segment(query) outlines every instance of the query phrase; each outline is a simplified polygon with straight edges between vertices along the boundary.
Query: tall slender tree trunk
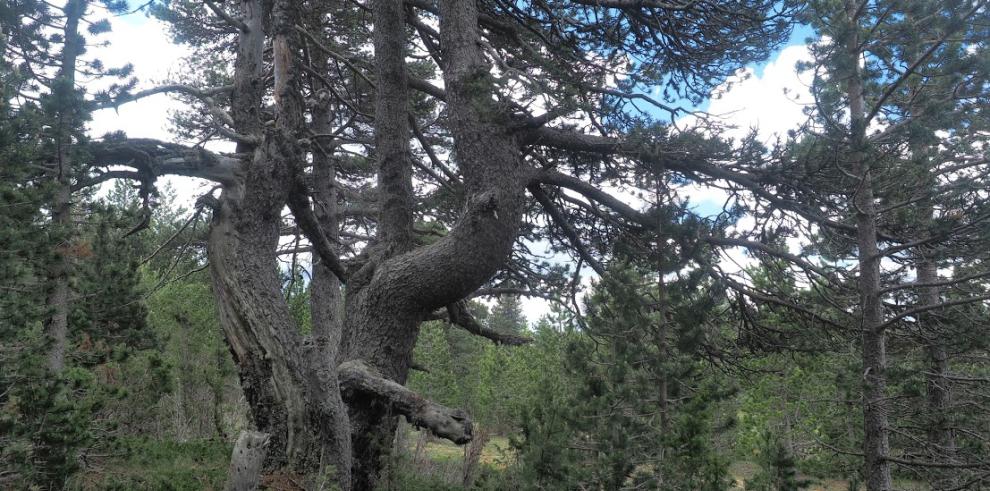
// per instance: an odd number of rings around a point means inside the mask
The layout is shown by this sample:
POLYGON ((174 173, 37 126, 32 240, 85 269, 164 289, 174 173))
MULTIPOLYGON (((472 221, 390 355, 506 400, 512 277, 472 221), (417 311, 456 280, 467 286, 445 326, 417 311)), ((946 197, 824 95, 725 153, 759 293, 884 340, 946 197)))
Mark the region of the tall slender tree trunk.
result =
MULTIPOLYGON (((326 453, 320 458, 321 474, 326 466, 333 465, 339 482, 345 490, 350 484, 353 464, 351 438, 351 427, 346 406, 342 399, 336 368, 342 360, 340 351, 346 317, 341 281, 320 258, 318 254, 314 254, 310 292, 310 308, 312 323, 312 332, 309 353, 309 365, 316 368, 319 382, 326 385, 326 409, 331 412, 332 421, 323 422, 333 430, 323 430, 326 453)), ((339 211, 334 158, 320 146, 313 153, 313 215, 330 241, 337 242, 339 238, 339 211)), ((332 115, 326 104, 316 104, 312 110, 312 131, 317 134, 329 134, 331 129, 330 120, 332 115)), ((315 9, 306 20, 314 23, 314 31, 318 32, 324 17, 321 10, 315 9)), ((329 70, 327 61, 325 55, 312 60, 314 68, 320 73, 325 73, 329 70)), ((328 88, 321 85, 322 81, 316 80, 313 87, 322 87, 319 97, 325 100, 329 95, 328 88)))
POLYGON ((844 6, 850 33, 845 40, 846 65, 849 71, 846 81, 846 88, 850 114, 849 162, 857 179, 852 197, 857 233, 859 272, 858 286, 860 297, 863 373, 864 452, 866 482, 868 491, 891 491, 892 487, 890 462, 886 459, 890 454, 886 369, 886 334, 882 326, 884 317, 881 295, 879 248, 877 238, 877 214, 873 189, 871 166, 866 150, 866 108, 860 63, 861 51, 857 14, 859 2, 849 0, 844 6))
POLYGON ((52 373, 59 373, 64 369, 68 332, 68 319, 71 306, 70 293, 72 227, 71 183, 73 166, 71 148, 73 143, 72 134, 78 124, 79 120, 75 103, 75 80, 77 59, 83 48, 84 41, 78 32, 80 22, 88 6, 87 0, 68 0, 63 9, 65 16, 64 41, 61 64, 53 91, 57 106, 54 140, 56 148, 55 186, 53 195, 51 228, 59 239, 47 274, 48 290, 46 303, 49 313, 44 323, 44 332, 49 342, 48 367, 52 373))
MULTIPOLYGON (((929 367, 925 376, 926 382, 926 418, 928 426, 927 439, 929 450, 935 460, 952 461, 956 452, 955 439, 949 418, 951 400, 948 359, 948 352, 945 340, 945 334, 938 320, 938 313, 932 309, 919 315, 922 335, 926 338, 925 352, 929 367)), ((923 284, 932 284, 938 281, 937 263, 935 253, 930 247, 921 247, 916 255, 916 282, 923 284)), ((941 289, 934 285, 920 288, 918 294, 918 307, 934 306, 941 302, 941 289)), ((954 489, 958 484, 952 473, 936 469, 932 480, 934 489, 954 489)), ((930 230, 933 220, 933 207, 930 199, 923 201, 919 214, 926 236, 930 235, 930 230)))

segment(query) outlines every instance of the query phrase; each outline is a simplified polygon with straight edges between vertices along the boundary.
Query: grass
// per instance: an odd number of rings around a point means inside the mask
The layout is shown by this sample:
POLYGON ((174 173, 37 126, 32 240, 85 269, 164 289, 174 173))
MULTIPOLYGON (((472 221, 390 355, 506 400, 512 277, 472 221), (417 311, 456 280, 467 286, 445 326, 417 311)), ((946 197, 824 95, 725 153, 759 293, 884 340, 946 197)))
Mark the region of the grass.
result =
MULTIPOLYGON (((463 448, 445 440, 430 440, 425 446, 423 452, 425 457, 432 463, 434 468, 446 466, 460 466, 463 458, 464 452, 463 448)), ((487 443, 482 451, 480 463, 495 470, 504 470, 511 456, 511 449, 507 437, 493 437, 487 443)), ((737 461, 730 466, 729 473, 734 482, 733 491, 745 491, 744 482, 753 478, 758 471, 758 466, 754 463, 746 461, 737 461)), ((806 491, 849 491, 849 481, 842 479, 823 479, 806 476, 800 476, 813 482, 806 491)), ((895 488, 904 491, 923 491, 927 489, 922 483, 903 480, 895 480, 895 488)), ((417 433, 413 432, 409 440, 408 451, 411 456, 415 451, 417 433)))
POLYGON ((218 490, 223 488, 226 477, 231 446, 224 442, 205 440, 181 442, 139 439, 127 439, 119 442, 106 456, 90 457, 86 459, 87 464, 83 471, 74 476, 67 487, 71 490, 87 491, 92 490, 218 490))
MULTIPOLYGON (((511 448, 507 437, 496 436, 489 439, 482 451, 480 459, 481 464, 500 469, 507 467, 507 460, 510 456, 511 448)), ((461 462, 464 455, 464 448, 446 440, 430 440, 425 444, 424 451, 425 456, 434 463, 461 462)), ((416 437, 415 432, 407 445, 409 453, 414 455, 416 448, 416 437)))

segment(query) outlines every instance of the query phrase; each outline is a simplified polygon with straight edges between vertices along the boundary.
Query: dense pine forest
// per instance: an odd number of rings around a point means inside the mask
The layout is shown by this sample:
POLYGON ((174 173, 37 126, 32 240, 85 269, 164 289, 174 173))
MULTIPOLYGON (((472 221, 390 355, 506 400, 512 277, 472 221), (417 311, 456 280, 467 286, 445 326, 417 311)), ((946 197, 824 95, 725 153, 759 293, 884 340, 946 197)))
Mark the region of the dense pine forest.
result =
MULTIPOLYGON (((0 0, 0 489, 547 490, 990 490, 990 113, 990 7, 985 0, 302 0, 0 0), (797 44, 807 51, 793 70, 804 84, 790 100, 801 121, 770 137, 711 109, 786 48, 797 44), (162 81, 138 77, 133 65, 162 55, 151 50, 123 65, 103 60, 115 24, 134 17, 159 25, 188 56, 162 81), (123 122, 98 135, 91 121, 168 96, 168 140, 134 136, 123 122)), ((763 100, 748 100, 748 109, 769 122, 780 115, 763 100)))

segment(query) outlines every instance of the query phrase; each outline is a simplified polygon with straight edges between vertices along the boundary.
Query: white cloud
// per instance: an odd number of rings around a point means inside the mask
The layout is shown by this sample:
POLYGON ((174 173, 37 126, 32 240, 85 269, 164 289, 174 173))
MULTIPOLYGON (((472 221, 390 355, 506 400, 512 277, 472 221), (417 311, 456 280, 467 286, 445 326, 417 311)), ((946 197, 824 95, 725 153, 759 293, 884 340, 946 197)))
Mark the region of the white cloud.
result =
MULTIPOLYGON (((140 18, 127 21, 112 19, 112 32, 101 36, 98 40, 109 42, 106 47, 95 47, 90 50, 91 55, 100 59, 109 68, 132 62, 139 89, 153 87, 165 80, 180 67, 181 59, 188 54, 187 48, 172 43, 167 34, 164 24, 153 18, 140 18)), ((167 129, 168 111, 177 107, 177 103, 167 95, 156 95, 137 102, 123 105, 116 110, 108 109, 95 112, 88 128, 91 135, 98 136, 110 131, 123 130, 131 137, 155 138, 169 140, 172 136, 167 129)), ((87 87, 92 91, 100 87, 87 87)))
MULTIPOLYGON (((794 66, 799 62, 812 60, 807 45, 794 45, 783 49, 777 57, 766 65, 760 75, 752 68, 746 68, 715 89, 707 112, 718 117, 722 123, 736 127, 725 132, 729 136, 738 139, 746 136, 752 128, 757 129, 760 139, 771 144, 778 136, 785 138, 788 130, 797 128, 806 118, 802 111, 805 106, 813 102, 809 89, 811 73, 798 73, 794 66)), ((679 124, 691 125, 696 119, 693 115, 680 120, 679 124)))
MULTIPOLYGON (((137 90, 152 88, 165 82, 180 69, 183 58, 190 53, 187 47, 172 43, 162 22, 139 14, 132 14, 127 18, 111 18, 112 32, 100 36, 95 41, 108 43, 104 46, 95 46, 89 50, 89 56, 100 59, 106 67, 116 67, 131 63, 134 69, 133 74, 138 80, 137 90)), ((95 138, 109 132, 124 131, 130 138, 153 138, 171 142, 175 137, 169 130, 169 112, 179 108, 181 104, 169 95, 159 94, 114 108, 96 111, 87 126, 88 133, 95 138)), ((161 179, 176 191, 178 204, 189 208, 198 196, 209 190, 210 186, 205 180, 181 177, 167 177, 161 179)), ((95 84, 86 88, 91 93, 103 88, 95 84)))

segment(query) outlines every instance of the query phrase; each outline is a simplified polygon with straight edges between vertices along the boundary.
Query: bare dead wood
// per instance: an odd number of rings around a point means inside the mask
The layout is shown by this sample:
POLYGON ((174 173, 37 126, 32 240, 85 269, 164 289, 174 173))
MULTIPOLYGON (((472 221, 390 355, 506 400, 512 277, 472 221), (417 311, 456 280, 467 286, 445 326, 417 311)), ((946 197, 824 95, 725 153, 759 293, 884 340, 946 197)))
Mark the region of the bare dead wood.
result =
POLYGON ((227 482, 224 488, 228 491, 241 491, 258 489, 262 467, 268 452, 269 434, 255 431, 242 431, 235 445, 232 453, 227 482))
POLYGON ((360 360, 352 360, 339 365, 338 370, 342 394, 347 401, 365 397, 375 398, 386 404, 395 412, 404 416, 409 423, 417 427, 428 429, 435 436, 449 440, 457 444, 464 444, 472 440, 472 423, 467 413, 459 409, 451 409, 433 402, 400 384, 379 376, 368 366, 360 360))

